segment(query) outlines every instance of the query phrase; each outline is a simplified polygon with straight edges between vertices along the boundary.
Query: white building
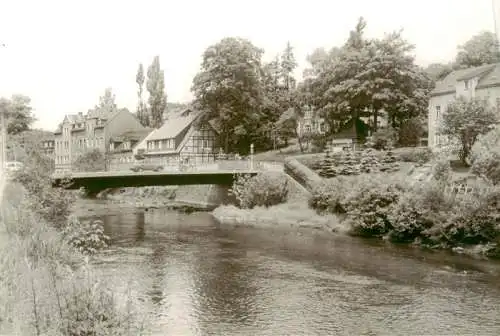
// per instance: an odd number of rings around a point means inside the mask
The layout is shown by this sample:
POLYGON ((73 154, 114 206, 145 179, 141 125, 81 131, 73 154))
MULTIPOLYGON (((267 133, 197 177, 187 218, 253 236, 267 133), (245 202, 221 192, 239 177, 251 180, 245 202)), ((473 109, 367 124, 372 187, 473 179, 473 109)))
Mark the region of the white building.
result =
POLYGON ((446 111, 449 104, 453 102, 457 97, 462 96, 470 99, 473 98, 485 99, 500 115, 500 63, 471 68, 458 70, 452 72, 442 80, 436 83, 436 87, 431 93, 428 112, 428 145, 432 150, 436 150, 450 143, 446 136, 441 135, 440 131, 443 115, 446 111))

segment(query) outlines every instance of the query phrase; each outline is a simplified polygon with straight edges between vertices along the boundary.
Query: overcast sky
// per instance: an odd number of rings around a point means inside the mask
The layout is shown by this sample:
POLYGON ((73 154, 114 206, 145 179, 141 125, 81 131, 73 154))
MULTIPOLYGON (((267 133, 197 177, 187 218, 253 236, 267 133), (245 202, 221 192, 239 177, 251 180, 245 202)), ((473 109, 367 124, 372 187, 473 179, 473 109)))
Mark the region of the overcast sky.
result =
POLYGON ((136 91, 135 74, 140 61, 147 67, 155 55, 159 55, 164 70, 168 100, 172 102, 185 102, 191 99, 190 89, 192 79, 198 70, 202 53, 206 47, 227 36, 239 36, 247 38, 266 51, 267 60, 283 49, 288 39, 294 47, 301 72, 305 64, 305 56, 317 47, 330 47, 342 44, 361 15, 367 19, 367 36, 381 36, 386 32, 404 28, 404 37, 416 46, 417 62, 423 65, 433 62, 452 60, 456 52, 456 46, 482 30, 494 30, 492 0, 425 0, 415 1, 393 0, 352 0, 344 1, 322 0, 292 1, 270 0, 236 1, 224 0, 141 1, 127 0, 76 1, 36 0, 0 0, 0 42, 8 46, 0 49, 0 96, 22 93, 30 96, 38 119, 36 127, 54 130, 65 114, 86 111, 94 106, 106 87, 112 87, 116 95, 118 105, 134 111, 136 104, 136 91))

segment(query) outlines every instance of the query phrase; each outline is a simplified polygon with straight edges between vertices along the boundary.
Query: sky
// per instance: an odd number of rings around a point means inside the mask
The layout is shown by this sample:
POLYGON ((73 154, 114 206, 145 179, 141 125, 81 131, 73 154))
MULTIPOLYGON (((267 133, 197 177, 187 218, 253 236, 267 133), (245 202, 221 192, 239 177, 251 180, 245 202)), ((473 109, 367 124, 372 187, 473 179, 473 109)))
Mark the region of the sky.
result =
MULTIPOLYGON (((299 66, 297 73, 298 78, 307 65, 305 57, 318 47, 329 48, 343 44, 361 15, 367 20, 367 37, 381 37, 387 32, 403 29, 403 37, 416 46, 415 53, 417 63, 424 66, 430 63, 452 61, 457 47, 482 30, 494 30, 494 19, 492 0, 426 0, 414 1, 392 0, 353 0, 343 1, 321 0, 294 1, 268 0, 241 1, 235 0, 184 0, 180 1, 126 0, 75 1, 37 0, 0 0, 0 42, 7 46, 0 48, 0 97, 8 97, 17 92, 30 97, 37 120, 35 127, 53 131, 66 115, 93 108, 107 86, 115 92, 117 105, 135 111, 137 103, 137 88, 135 77, 139 63, 147 67, 157 54, 165 73, 166 90, 169 102, 188 102, 192 97, 190 90, 193 76, 200 70, 201 56, 204 50, 224 37, 237 36, 250 39, 255 45, 266 50, 264 60, 270 60, 285 47, 287 40, 292 44, 299 66)), ((498 1, 497 16, 500 20, 500 1, 498 1)))

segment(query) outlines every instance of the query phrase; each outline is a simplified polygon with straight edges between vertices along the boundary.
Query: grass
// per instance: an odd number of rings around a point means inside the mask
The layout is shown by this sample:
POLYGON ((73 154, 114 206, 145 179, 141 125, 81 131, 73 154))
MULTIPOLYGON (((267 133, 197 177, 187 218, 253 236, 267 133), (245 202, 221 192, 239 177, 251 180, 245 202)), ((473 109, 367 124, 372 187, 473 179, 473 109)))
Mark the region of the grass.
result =
POLYGON ((319 215, 313 210, 309 208, 306 201, 295 201, 268 207, 256 207, 252 209, 241 209, 233 205, 224 205, 215 209, 212 214, 221 224, 225 225, 264 228, 288 229, 293 228, 306 228, 315 229, 333 232, 346 231, 339 223, 338 218, 334 215, 319 215))
POLYGON ((55 336, 100 335, 140 335, 143 328, 143 320, 135 309, 140 307, 139 302, 127 293, 117 293, 96 277, 88 258, 83 256, 68 243, 60 232, 29 211, 29 196, 22 192, 22 187, 18 185, 6 186, 4 201, 1 205, 2 213, 2 243, 0 250, 0 333, 14 335, 51 335, 55 336), (10 195, 20 195, 24 196, 15 198, 10 195))

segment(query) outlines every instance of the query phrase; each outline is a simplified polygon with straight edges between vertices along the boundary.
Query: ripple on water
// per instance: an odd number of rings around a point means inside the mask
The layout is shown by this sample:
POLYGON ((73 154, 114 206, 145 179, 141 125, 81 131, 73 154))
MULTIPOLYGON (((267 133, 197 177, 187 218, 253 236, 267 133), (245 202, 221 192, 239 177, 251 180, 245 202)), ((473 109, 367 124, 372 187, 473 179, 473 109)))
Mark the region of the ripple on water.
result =
POLYGON ((108 219, 105 225, 113 240, 112 248, 97 258, 96 263, 110 284, 121 290, 131 286, 155 320, 152 334, 161 335, 430 335, 500 335, 500 289, 498 273, 483 273, 467 266, 428 258, 429 254, 417 254, 410 250, 373 246, 354 240, 335 240, 312 237, 300 237, 242 229, 234 230, 213 229, 208 221, 203 229, 200 216, 171 215, 166 219, 157 214, 144 216, 125 214, 119 219, 108 219), (196 229, 189 228, 190 218, 195 218, 196 229))

